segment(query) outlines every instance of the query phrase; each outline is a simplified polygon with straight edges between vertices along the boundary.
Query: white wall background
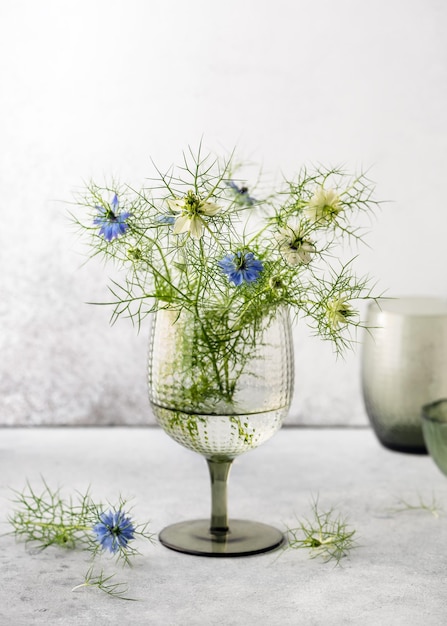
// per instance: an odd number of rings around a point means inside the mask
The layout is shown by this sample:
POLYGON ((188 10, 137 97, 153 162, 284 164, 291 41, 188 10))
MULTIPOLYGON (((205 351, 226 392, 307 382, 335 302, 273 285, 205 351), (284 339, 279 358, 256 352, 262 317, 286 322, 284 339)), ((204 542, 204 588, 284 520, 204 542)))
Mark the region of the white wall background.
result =
MULTIPOLYGON (((445 270, 446 266, 447 76, 447 3, 443 0, 233 0, 218 3, 207 0, 1 0, 0 15, 0 424, 143 424, 151 422, 146 393, 145 371, 147 327, 138 335, 124 320, 109 328, 109 310, 84 304, 106 298, 106 270, 94 262, 83 266, 84 251, 67 218, 67 204, 85 179, 114 175, 139 185, 150 172, 150 156, 163 166, 173 162, 188 144, 196 145, 202 135, 209 150, 228 150, 237 144, 240 154, 263 163, 264 171, 292 173, 304 163, 346 164, 349 168, 370 167, 379 198, 392 200, 378 215, 358 265, 360 273, 370 273, 390 295, 423 294, 446 296, 445 270)), ((295 400, 289 423, 366 424, 359 383, 359 351, 336 361, 330 348, 298 327, 296 334, 297 375, 295 400)))

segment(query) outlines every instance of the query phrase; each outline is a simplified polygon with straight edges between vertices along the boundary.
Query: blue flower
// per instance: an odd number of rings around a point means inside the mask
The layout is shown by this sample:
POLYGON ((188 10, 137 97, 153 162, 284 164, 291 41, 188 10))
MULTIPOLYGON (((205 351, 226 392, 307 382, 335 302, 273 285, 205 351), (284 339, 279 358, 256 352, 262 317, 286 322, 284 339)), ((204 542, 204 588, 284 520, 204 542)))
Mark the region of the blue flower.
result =
POLYGON ((249 195, 247 186, 238 187, 234 181, 227 181, 226 183, 232 190, 236 195, 236 200, 242 204, 252 206, 256 201, 256 199, 249 195))
POLYGON ((170 225, 174 224, 175 220, 176 220, 176 216, 167 214, 161 214, 157 216, 156 221, 160 224, 165 224, 170 225))
POLYGON ((104 236, 107 241, 111 241, 125 233, 129 227, 125 220, 129 218, 131 214, 128 212, 117 214, 118 207, 119 203, 117 195, 115 194, 109 207, 105 208, 101 206, 94 207, 99 211, 100 215, 94 219, 93 224, 100 227, 99 234, 104 236))
POLYGON ((93 531, 95 532, 97 540, 103 549, 107 549, 114 554, 121 548, 126 548, 127 545, 134 537, 135 528, 130 518, 124 512, 119 510, 114 512, 110 511, 106 513, 101 513, 99 517, 100 521, 94 526, 93 531))
POLYGON ((222 260, 218 261, 218 264, 221 269, 228 277, 229 281, 234 283, 234 285, 239 286, 244 282, 252 282, 256 281, 263 270, 263 265, 261 261, 254 258, 254 254, 251 252, 246 253, 238 252, 235 254, 230 254, 225 256, 222 260))

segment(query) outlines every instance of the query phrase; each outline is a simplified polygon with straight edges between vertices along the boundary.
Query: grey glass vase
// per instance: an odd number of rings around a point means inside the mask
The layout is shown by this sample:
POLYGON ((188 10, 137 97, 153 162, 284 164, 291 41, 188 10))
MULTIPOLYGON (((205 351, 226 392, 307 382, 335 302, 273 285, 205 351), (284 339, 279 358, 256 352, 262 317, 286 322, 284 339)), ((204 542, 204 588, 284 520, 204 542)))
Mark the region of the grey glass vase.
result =
POLYGON ((362 353, 362 384, 364 403, 369 420, 380 442, 386 447, 396 451, 412 453, 426 453, 420 416, 422 406, 447 395, 447 302, 436 298, 406 297, 380 301, 379 305, 371 303, 368 309, 367 321, 369 328, 364 337, 362 353))
POLYGON ((193 313, 187 311, 159 310, 154 319, 149 347, 149 399, 158 423, 175 441, 205 457, 209 468, 211 483, 211 515, 209 519, 180 522, 167 527, 160 534, 159 539, 166 547, 186 553, 210 556, 239 556, 264 552, 279 547, 285 539, 278 529, 261 523, 243 520, 229 520, 227 505, 227 483, 230 469, 234 458, 266 442, 281 426, 289 410, 294 381, 293 348, 289 316, 287 309, 280 309, 274 316, 266 317, 254 328, 238 328, 231 313, 204 309, 193 313))

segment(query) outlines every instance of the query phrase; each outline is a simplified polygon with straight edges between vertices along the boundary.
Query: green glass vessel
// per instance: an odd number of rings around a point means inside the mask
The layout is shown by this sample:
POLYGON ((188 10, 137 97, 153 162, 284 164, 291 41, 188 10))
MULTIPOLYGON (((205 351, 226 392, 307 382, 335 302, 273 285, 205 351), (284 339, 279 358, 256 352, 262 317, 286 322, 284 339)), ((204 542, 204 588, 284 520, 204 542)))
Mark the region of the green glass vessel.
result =
POLYGON ((387 448, 395 451, 422 454, 427 453, 423 435, 420 416, 422 405, 447 396, 447 302, 436 298, 416 297, 402 297, 370 303, 367 314, 367 328, 363 339, 361 376, 364 403, 370 423, 379 441, 387 448))
POLYGON ((447 399, 442 399, 426 405, 422 409, 422 427, 425 444, 430 455, 433 459, 440 470, 447 476, 447 399))
POLYGON ((285 538, 278 529, 261 523, 243 520, 228 520, 227 487, 230 470, 236 457, 261 445, 277 432, 288 412, 293 391, 294 369, 291 327, 287 309, 283 308, 268 316, 255 328, 238 328, 231 312, 205 309, 193 313, 166 309, 157 312, 153 323, 149 347, 148 375, 150 403, 159 425, 179 444, 205 457, 209 468, 211 487, 211 515, 209 519, 178 522, 164 529, 159 536, 161 543, 167 547, 185 553, 209 556, 241 556, 265 552, 279 547, 285 538))

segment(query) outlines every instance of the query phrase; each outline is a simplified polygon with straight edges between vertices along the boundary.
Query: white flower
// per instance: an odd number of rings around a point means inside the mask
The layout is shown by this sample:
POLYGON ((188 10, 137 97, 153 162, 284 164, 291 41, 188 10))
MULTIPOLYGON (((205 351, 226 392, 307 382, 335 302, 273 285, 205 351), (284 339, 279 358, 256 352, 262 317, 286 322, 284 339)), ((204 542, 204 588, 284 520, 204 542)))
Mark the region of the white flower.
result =
POLYGON ((280 229, 276 236, 279 246, 280 252, 289 265, 295 266, 301 264, 309 264, 317 249, 311 240, 306 239, 302 231, 300 224, 295 224, 288 224, 284 227, 280 229))
POLYGON ((202 236, 204 220, 202 216, 214 216, 221 208, 217 205, 207 201, 203 201, 199 196, 195 195, 192 191, 188 191, 185 197, 180 199, 169 199, 168 204, 173 213, 180 213, 175 220, 173 231, 176 235, 189 232, 191 236, 198 239, 202 236))
POLYGON ((188 232, 190 233, 192 237, 199 239, 201 237, 203 229, 203 223, 201 218, 197 215, 193 216, 181 215, 176 218, 174 225, 173 232, 176 235, 188 232))
POLYGON ((312 222, 331 221, 339 214, 343 207, 340 198, 334 189, 326 189, 322 186, 316 190, 304 211, 307 216, 312 222))
POLYGON ((350 318, 355 317, 356 312, 348 302, 348 298, 341 296, 328 302, 327 305, 326 313, 330 327, 334 330, 338 330, 342 326, 347 324, 350 318))

